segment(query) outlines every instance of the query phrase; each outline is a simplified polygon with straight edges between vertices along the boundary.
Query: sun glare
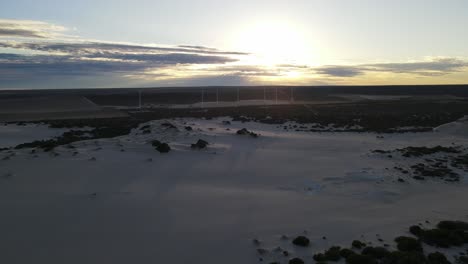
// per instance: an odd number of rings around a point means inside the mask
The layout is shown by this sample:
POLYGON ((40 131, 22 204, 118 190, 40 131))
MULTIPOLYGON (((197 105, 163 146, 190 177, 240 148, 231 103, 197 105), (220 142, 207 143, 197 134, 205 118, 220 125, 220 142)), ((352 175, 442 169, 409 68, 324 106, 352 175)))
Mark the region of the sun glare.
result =
POLYGON ((235 42, 237 42, 236 46, 243 50, 251 52, 257 63, 265 65, 286 64, 290 63, 295 64, 309 64, 313 58, 312 46, 307 39, 307 34, 297 26, 288 22, 262 22, 251 24, 241 30, 236 38, 235 42))

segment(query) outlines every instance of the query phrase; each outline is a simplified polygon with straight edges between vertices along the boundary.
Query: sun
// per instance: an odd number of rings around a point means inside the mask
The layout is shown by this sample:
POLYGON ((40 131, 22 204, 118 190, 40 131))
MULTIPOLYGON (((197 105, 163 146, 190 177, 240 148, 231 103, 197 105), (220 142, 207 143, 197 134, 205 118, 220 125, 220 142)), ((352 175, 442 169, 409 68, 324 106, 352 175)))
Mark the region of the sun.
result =
POLYGON ((250 52, 257 63, 264 65, 291 64, 309 64, 314 60, 313 47, 307 37, 307 33, 303 31, 300 27, 287 21, 264 21, 249 24, 240 31, 235 40, 237 48, 250 52))

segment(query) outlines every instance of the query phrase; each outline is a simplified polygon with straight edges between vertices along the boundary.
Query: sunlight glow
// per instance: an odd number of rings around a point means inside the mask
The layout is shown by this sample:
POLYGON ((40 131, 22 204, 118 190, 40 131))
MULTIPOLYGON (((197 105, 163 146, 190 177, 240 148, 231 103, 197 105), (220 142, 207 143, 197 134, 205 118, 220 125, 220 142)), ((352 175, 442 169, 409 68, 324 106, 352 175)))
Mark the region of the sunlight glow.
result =
POLYGON ((264 21, 250 24, 239 31, 234 40, 238 48, 252 53, 255 58, 255 63, 263 65, 270 65, 290 63, 291 64, 315 64, 314 60, 317 59, 313 51, 313 47, 307 37, 308 34, 298 26, 286 21, 264 21))

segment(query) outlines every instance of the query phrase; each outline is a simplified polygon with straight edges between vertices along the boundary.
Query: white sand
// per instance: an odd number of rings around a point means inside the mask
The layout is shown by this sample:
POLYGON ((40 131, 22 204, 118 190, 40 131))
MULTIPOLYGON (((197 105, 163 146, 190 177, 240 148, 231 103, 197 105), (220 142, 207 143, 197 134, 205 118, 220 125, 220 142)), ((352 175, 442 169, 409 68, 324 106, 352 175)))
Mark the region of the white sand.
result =
MULTIPOLYGON (((468 185, 465 179, 459 184, 448 184, 436 181, 397 183, 398 172, 384 170, 395 166, 395 161, 403 164, 409 161, 399 158, 391 160, 369 152, 375 149, 391 149, 408 146, 448 145, 454 142, 467 146, 468 136, 443 132, 385 135, 385 139, 378 139, 375 134, 285 132, 276 126, 253 123, 222 125, 222 119, 210 120, 182 120, 172 121, 182 129, 186 122, 194 127, 194 132, 163 130, 160 125, 162 121, 152 122, 153 134, 142 135, 136 131, 129 136, 112 139, 75 143, 80 154, 74 157, 71 150, 63 147, 56 150, 61 156, 53 157, 47 153, 39 153, 36 159, 24 149, 9 160, 0 161, 0 242, 2 263, 190 263, 223 264, 258 263, 259 257, 251 240, 256 237, 263 241, 261 247, 271 249, 280 245, 311 263, 312 254, 334 244, 347 245, 354 239, 376 241, 376 233, 390 243, 392 238, 405 232, 410 225, 429 220, 433 223, 445 219, 467 220, 468 185), (312 240, 312 246, 306 250, 300 250, 279 239, 281 235, 296 235, 305 232, 312 240), (167 141, 174 149, 170 154, 158 154, 147 142, 152 139, 167 141), (212 143, 207 150, 194 151, 188 146, 200 138, 212 143), (259 139, 235 135, 235 131, 244 127, 261 134, 259 139)), ((265 257, 265 263, 273 259, 285 264, 287 259, 271 254, 265 257)))

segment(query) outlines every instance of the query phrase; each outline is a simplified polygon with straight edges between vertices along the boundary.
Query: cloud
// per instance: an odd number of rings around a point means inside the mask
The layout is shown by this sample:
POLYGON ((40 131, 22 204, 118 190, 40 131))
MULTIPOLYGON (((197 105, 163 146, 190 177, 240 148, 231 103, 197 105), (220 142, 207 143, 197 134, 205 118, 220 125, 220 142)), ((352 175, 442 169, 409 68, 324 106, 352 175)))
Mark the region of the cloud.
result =
POLYGON ((38 21, 0 19, 0 52, 7 49, 8 53, 0 53, 0 87, 30 84, 37 86, 53 82, 66 85, 68 79, 90 85, 95 80, 100 83, 120 84, 161 83, 176 83, 180 85, 238 85, 280 81, 285 84, 291 81, 311 84, 318 81, 338 83, 367 74, 406 74, 418 77, 441 76, 463 71, 468 67, 468 61, 456 58, 434 58, 427 60, 391 63, 380 63, 349 65, 328 65, 316 67, 300 64, 257 65, 243 64, 243 59, 252 54, 239 51, 227 51, 199 45, 179 45, 141 44, 90 40, 64 35, 67 29, 50 23, 38 21))
POLYGON ((325 75, 335 77, 354 77, 360 75, 362 75, 364 72, 362 68, 358 66, 325 66, 323 67, 315 68, 315 72, 321 75, 325 75))
POLYGON ((57 55, 30 55, 8 54, 0 54, 0 80, 10 76, 5 76, 6 69, 10 75, 12 71, 28 76, 39 74, 44 76, 57 75, 98 75, 102 73, 132 73, 141 71, 145 71, 149 69, 153 70, 181 64, 220 64, 232 61, 232 59, 218 56, 209 56, 193 54, 182 54, 173 53, 169 54, 142 54, 138 55, 120 54, 101 55, 94 57, 81 57, 57 55))
POLYGON ((192 48, 177 46, 174 47, 170 46, 144 45, 120 43, 96 42, 77 41, 73 42, 23 42, 5 41, 0 43, 0 47, 35 51, 48 52, 82 54, 88 54, 100 52, 118 52, 122 53, 129 52, 152 53, 161 52, 169 52, 190 53, 199 54, 216 55, 237 56, 248 55, 248 53, 238 52, 222 51, 214 49, 201 47, 197 46, 197 48, 192 48))
POLYGON ((428 61, 415 62, 399 63, 389 63, 371 64, 366 66, 369 67, 369 70, 397 73, 408 73, 425 76, 439 76, 446 75, 452 73, 461 71, 463 68, 468 67, 468 61, 463 60, 454 58, 438 58, 428 61))
POLYGON ((332 66, 325 66, 314 68, 315 73, 332 77, 354 77, 368 73, 377 72, 399 74, 411 74, 419 76, 442 76, 462 71, 468 66, 468 61, 455 58, 437 58, 425 61, 394 63, 378 63, 372 64, 350 65, 346 65, 342 66, 338 65, 332 66))
POLYGON ((169 77, 167 68, 178 67, 182 65, 220 65, 238 61, 240 56, 248 55, 247 53, 226 51, 200 46, 182 45, 178 46, 162 45, 147 45, 98 41, 89 41, 77 38, 47 39, 51 35, 65 29, 51 24, 35 21, 0 20, 0 31, 5 33, 0 36, 0 48, 7 48, 10 53, 0 53, 0 81, 11 80, 15 78, 30 79, 63 78, 71 76, 93 76, 108 75, 131 76, 143 75, 147 72, 152 72, 152 77, 169 77), (34 42, 23 37, 35 37, 34 42), (6 35, 7 39, 1 40, 6 35))
POLYGON ((66 28, 52 24, 40 21, 22 20, 4 19, 0 19, 0 37, 17 38, 37 38, 41 39, 52 38, 58 35, 62 32, 66 30, 66 28))

